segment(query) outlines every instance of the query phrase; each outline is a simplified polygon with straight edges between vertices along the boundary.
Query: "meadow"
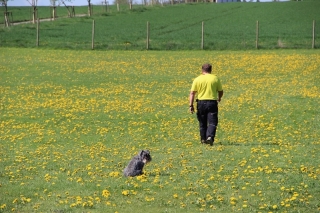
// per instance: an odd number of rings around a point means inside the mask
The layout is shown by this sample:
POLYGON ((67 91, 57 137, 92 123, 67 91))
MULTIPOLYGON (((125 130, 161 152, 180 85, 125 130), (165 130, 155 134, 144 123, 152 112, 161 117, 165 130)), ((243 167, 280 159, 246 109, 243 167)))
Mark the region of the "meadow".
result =
POLYGON ((1 48, 0 55, 0 202, 0 212, 138 212, 172 212, 252 212, 320 212, 319 191, 320 160, 319 155, 320 119, 319 115, 320 93, 320 50, 234 51, 82 51, 32 49, 16 48, 1 48), (188 113, 188 93, 193 79, 200 74, 200 66, 206 62, 211 62, 217 75, 221 78, 225 95, 219 106, 219 124, 215 146, 200 145, 196 116, 188 113), (154 161, 147 165, 143 176, 128 178, 122 177, 122 171, 130 159, 141 149, 150 149, 154 161))
MULTIPOLYGON (((203 50, 251 50, 256 49, 256 25, 259 20, 259 39, 258 43, 259 49, 311 49, 313 37, 313 21, 315 21, 315 48, 319 47, 318 35, 320 31, 319 16, 320 0, 307 0, 297 2, 244 3, 240 2, 224 4, 200 3, 168 5, 160 6, 148 6, 134 5, 131 11, 127 5, 122 5, 119 13, 114 5, 110 6, 108 13, 103 11, 104 7, 95 5, 92 17, 61 18, 54 21, 41 22, 39 29, 40 33, 39 48, 50 49, 64 49, 87 50, 91 49, 93 19, 95 23, 94 50, 146 50, 147 32, 147 21, 149 25, 150 37, 148 49, 153 50, 202 50, 202 22, 204 26, 203 36, 204 40, 203 50)), ((5 28, 0 26, 0 47, 36 47, 37 25, 28 23, 5 28)), ((14 20, 30 20, 30 11, 26 8, 8 8, 13 12, 14 20)), ((39 18, 50 18, 50 7, 39 7, 39 18)), ((58 7, 57 12, 59 17, 67 16, 67 10, 63 7, 58 7)), ((86 7, 76 7, 76 14, 86 13, 86 7)))

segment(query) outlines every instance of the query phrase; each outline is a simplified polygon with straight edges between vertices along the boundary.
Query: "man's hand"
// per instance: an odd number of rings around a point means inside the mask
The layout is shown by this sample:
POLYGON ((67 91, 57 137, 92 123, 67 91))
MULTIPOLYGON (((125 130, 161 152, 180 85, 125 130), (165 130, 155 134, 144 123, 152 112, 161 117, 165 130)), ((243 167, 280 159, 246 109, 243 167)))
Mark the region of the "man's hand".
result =
POLYGON ((196 111, 194 111, 194 106, 192 104, 189 108, 190 113, 192 114, 196 111))
POLYGON ((223 94, 223 89, 222 91, 218 91, 218 102, 221 102, 221 99, 224 93, 223 94))
POLYGON ((189 100, 189 110, 192 115, 194 112, 195 112, 193 104, 194 102, 196 91, 190 91, 189 100))

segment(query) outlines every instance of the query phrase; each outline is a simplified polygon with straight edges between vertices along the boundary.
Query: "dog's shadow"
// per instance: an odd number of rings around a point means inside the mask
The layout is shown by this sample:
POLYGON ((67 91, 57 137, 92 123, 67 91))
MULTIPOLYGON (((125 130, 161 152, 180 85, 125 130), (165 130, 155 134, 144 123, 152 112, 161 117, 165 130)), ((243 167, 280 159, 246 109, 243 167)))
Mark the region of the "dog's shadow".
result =
POLYGON ((147 176, 153 177, 160 176, 170 176, 170 174, 168 173, 158 173, 160 174, 152 173, 147 173, 147 176))

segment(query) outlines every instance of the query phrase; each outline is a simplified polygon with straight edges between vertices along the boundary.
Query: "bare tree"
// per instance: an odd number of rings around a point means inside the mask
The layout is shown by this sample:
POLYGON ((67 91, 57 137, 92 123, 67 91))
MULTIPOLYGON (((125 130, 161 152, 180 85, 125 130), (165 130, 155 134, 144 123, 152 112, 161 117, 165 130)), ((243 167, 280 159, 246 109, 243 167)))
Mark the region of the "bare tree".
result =
POLYGON ((91 0, 87 0, 88 4, 88 16, 91 17, 92 13, 92 9, 91 0))
POLYGON ((4 7, 4 13, 5 25, 7 28, 10 24, 10 19, 8 11, 7 2, 9 0, 0 0, 1 5, 4 7))
POLYGON ((52 15, 53 21, 56 17, 56 9, 57 3, 59 7, 59 1, 57 0, 50 0, 50 4, 52 9, 52 15))
POLYGON ((50 0, 50 5, 54 7, 58 6, 56 5, 58 4, 59 6, 59 1, 57 0, 50 0))
POLYGON ((65 6, 68 11, 69 18, 70 17, 76 16, 75 15, 75 11, 73 5, 70 11, 70 7, 66 5, 66 1, 67 2, 71 3, 73 1, 71 0, 60 0, 61 3, 65 6))
POLYGON ((33 23, 35 23, 37 19, 37 6, 38 0, 27 0, 27 2, 31 5, 33 10, 32 13, 32 17, 33 23))
POLYGON ((7 12, 7 0, 0 0, 1 5, 4 6, 5 12, 7 12))
POLYGON ((118 4, 116 3, 123 4, 129 4, 130 0, 114 0, 113 3, 114 4, 118 4))

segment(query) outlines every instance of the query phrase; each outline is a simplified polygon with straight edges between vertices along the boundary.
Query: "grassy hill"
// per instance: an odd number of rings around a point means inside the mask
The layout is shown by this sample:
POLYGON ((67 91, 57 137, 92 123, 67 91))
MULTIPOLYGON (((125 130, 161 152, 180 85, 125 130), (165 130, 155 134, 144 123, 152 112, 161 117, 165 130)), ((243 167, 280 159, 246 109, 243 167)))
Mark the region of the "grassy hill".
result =
MULTIPOLYGON (((204 25, 204 49, 211 50, 220 50, 229 49, 233 50, 246 49, 255 49, 256 41, 256 25, 259 20, 259 49, 288 48, 298 48, 309 49, 312 45, 313 20, 320 21, 320 1, 313 0, 298 2, 245 3, 230 3, 218 4, 206 3, 180 4, 163 6, 134 6, 131 11, 126 5, 122 5, 119 13, 115 6, 111 6, 108 12, 104 12, 102 6, 95 6, 93 17, 62 18, 49 22, 42 22, 40 26, 40 48, 67 49, 90 49, 92 38, 92 24, 95 19, 95 49, 108 50, 114 49, 119 50, 146 50, 147 26, 148 21, 150 25, 150 50, 190 50, 201 49, 202 33, 202 21, 204 25)), ((0 29, 0 47, 35 47, 36 41, 36 25, 29 23, 0 29)), ((12 8, 14 20, 27 20, 30 15, 30 8, 12 8)), ((39 7, 39 18, 45 18, 50 16, 50 7, 39 7)), ((58 16, 63 17, 67 15, 67 9, 58 7, 58 16)), ((85 7, 76 7, 76 14, 87 12, 85 7)), ((320 32, 320 25, 316 24, 316 32, 320 32)))

